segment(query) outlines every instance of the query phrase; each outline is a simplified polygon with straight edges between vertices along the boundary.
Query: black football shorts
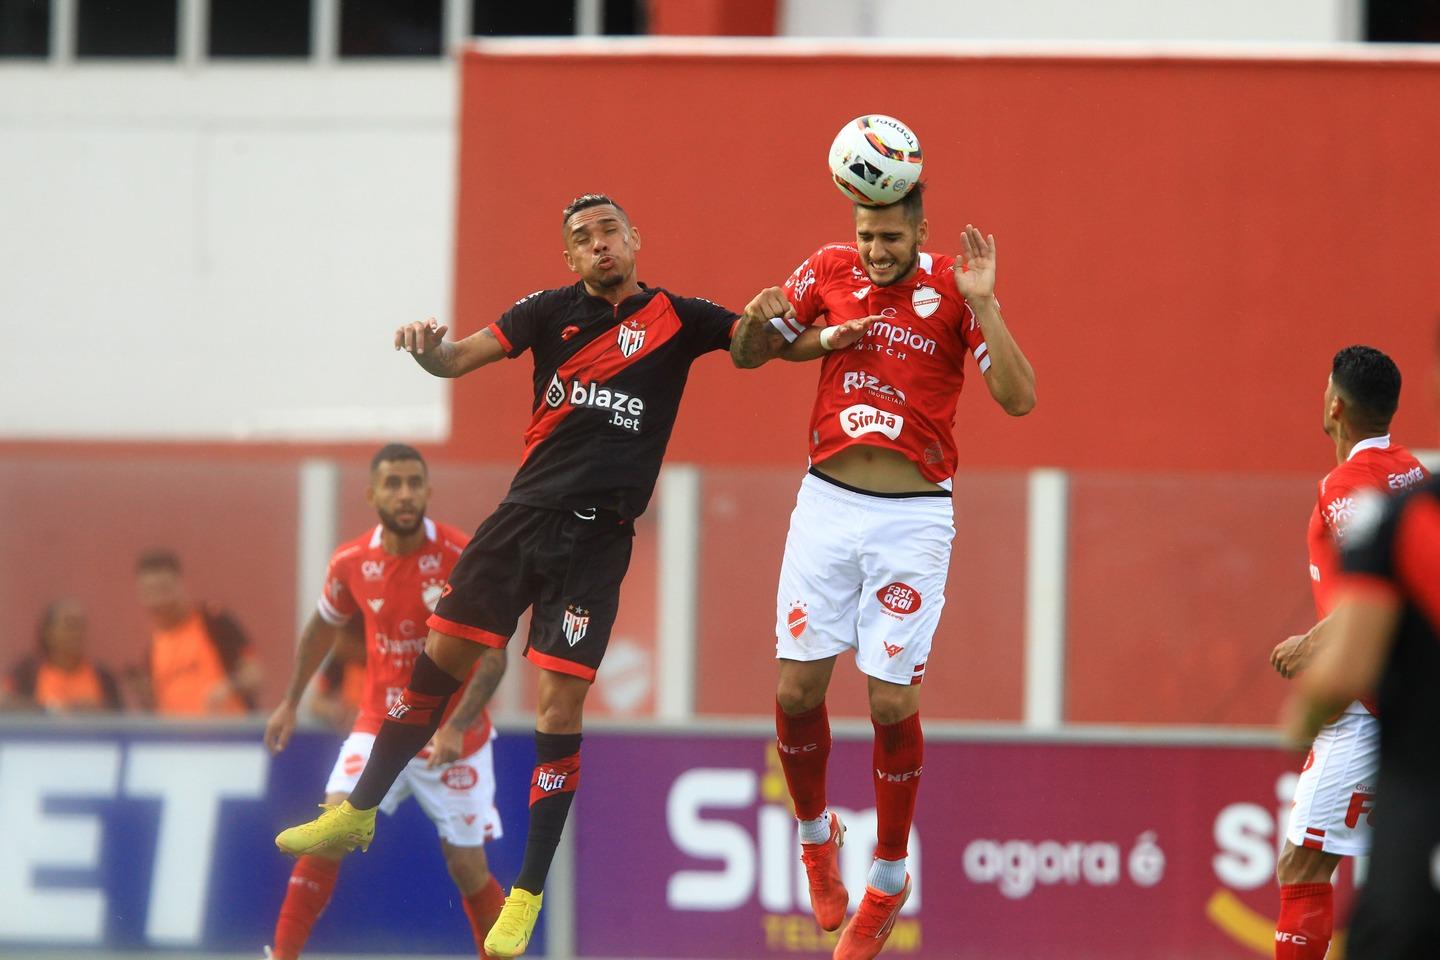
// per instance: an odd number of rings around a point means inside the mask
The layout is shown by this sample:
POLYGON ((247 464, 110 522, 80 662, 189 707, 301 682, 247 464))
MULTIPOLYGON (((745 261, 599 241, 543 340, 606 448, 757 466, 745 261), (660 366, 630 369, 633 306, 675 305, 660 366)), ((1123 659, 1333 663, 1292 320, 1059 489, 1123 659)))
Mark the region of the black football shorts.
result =
POLYGON ((630 560, 634 533, 634 522, 610 511, 549 509, 504 502, 477 530, 458 560, 428 625, 434 630, 495 647, 506 647, 522 613, 533 606, 529 635, 524 655, 539 667, 593 681, 604 654, 618 610, 619 590, 630 560))

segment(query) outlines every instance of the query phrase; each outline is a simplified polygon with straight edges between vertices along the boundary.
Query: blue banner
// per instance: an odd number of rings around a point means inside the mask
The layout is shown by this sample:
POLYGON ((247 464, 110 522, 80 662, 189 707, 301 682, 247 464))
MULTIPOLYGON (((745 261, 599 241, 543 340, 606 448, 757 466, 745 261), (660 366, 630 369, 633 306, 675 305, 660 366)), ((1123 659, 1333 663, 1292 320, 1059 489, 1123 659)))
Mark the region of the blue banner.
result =
MULTIPOLYGON (((267 754, 257 729, 56 726, 0 727, 0 949, 43 945, 251 952, 270 942, 293 862, 273 846, 277 831, 313 816, 342 741, 339 735, 301 731, 278 757, 267 754)), ((393 817, 381 816, 371 850, 345 859, 334 898, 315 926, 309 946, 317 952, 356 954, 429 953, 474 954, 475 947, 460 899, 446 871, 436 831, 415 802, 405 802, 393 817)), ((492 871, 507 889, 518 870, 523 851, 533 744, 529 736, 502 736, 495 744, 497 802, 506 834, 486 847, 492 871)), ((532 953, 544 955, 543 929, 537 929, 532 953)))

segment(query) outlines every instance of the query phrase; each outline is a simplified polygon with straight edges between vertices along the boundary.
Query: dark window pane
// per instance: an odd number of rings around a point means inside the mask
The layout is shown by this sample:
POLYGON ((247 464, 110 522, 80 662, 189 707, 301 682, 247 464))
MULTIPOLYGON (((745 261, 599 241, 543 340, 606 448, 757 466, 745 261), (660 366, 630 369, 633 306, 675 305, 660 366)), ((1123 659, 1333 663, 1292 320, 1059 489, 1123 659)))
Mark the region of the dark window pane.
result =
POLYGON ((76 54, 80 57, 174 57, 177 53, 178 0, 76 0, 77 23, 76 54))
POLYGON ((604 0, 603 32, 607 35, 644 35, 647 31, 645 13, 645 0, 604 0))
POLYGON ((49 0, 0 0, 0 57, 44 57, 48 55, 49 13, 49 0))
POLYGON ((442 0, 340 0, 340 56, 345 57, 376 57, 439 56, 442 47, 441 26, 442 0))
POLYGON ((1366 39, 1373 42, 1440 42, 1440 4, 1430 0, 1370 0, 1366 7, 1366 39))
POLYGON ((575 33, 575 0, 530 0, 526 2, 513 2, 509 0, 476 0, 473 4, 472 32, 478 36, 569 36, 575 33))
POLYGON ((311 0, 210 0, 209 21, 209 54, 214 57, 304 57, 309 55, 311 43, 311 0))

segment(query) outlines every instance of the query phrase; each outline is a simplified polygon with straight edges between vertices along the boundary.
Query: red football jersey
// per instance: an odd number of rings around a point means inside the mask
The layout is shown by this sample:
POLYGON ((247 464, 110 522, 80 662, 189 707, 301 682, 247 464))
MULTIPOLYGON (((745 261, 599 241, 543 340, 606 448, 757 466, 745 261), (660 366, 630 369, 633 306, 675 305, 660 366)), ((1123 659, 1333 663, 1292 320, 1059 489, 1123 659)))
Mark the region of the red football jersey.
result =
POLYGON ((917 271, 911 278, 883 288, 872 285, 853 242, 826 245, 802 263, 784 285, 797 316, 793 322, 779 317, 771 322, 792 342, 808 325, 832 325, 867 316, 879 316, 861 341, 848 349, 832 351, 822 358, 816 401, 811 415, 810 458, 814 464, 853 444, 861 443, 898 450, 912 460, 926 479, 948 486, 958 464, 953 428, 956 404, 963 385, 966 354, 973 356, 983 374, 990 362, 978 321, 956 287, 951 267, 954 257, 920 252, 917 271))
MULTIPOLYGON (((389 708, 406 687, 415 661, 424 648, 428 633, 426 623, 468 538, 459 529, 425 518, 426 545, 406 555, 392 555, 383 550, 381 525, 339 547, 332 555, 317 611, 330 625, 345 625, 358 611, 364 620, 366 657, 364 690, 354 731, 377 733, 389 708)), ((491 728, 487 710, 466 733, 462 756, 467 756, 487 743, 491 728)), ((446 717, 459 701, 458 693, 451 702, 446 717)))
POLYGON ((1311 579, 1318 616, 1322 618, 1330 612, 1334 602, 1333 591, 1339 569, 1338 545, 1344 541, 1347 525, 1356 512, 1357 497, 1369 491, 1389 495, 1419 484, 1428 476, 1428 472, 1405 447, 1394 443, 1386 436, 1362 441, 1355 445, 1347 461, 1335 467, 1319 484, 1317 501, 1309 523, 1308 544, 1311 579))
MULTIPOLYGON (((1368 494, 1391 494, 1421 483, 1429 474, 1405 447, 1395 444, 1386 436, 1362 441, 1356 444, 1347 460, 1333 469, 1319 484, 1317 501, 1309 522, 1307 537, 1311 580, 1318 617, 1323 619, 1333 607, 1339 567, 1339 545, 1344 541, 1348 524, 1356 512, 1358 499, 1368 494)), ((1360 701, 1371 713, 1376 713, 1374 697, 1366 697, 1360 701)))

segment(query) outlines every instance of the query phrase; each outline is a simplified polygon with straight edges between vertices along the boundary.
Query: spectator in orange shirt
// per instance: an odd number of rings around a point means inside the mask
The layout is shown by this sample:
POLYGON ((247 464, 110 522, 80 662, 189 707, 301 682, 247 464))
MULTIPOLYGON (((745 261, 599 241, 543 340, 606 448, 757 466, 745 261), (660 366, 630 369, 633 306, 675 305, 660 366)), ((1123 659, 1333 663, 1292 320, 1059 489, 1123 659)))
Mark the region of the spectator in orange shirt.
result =
POLYGON ((153 624, 147 662, 148 700, 156 713, 167 716, 240 715, 255 709, 261 674, 247 637, 230 614, 192 602, 184 585, 179 558, 169 550, 151 550, 138 557, 136 568, 139 601, 153 624))
POLYGON ((6 679, 5 706, 12 709, 37 709, 56 714, 76 712, 113 711, 121 709, 119 690, 112 674, 89 659, 86 653, 87 621, 85 608, 75 599, 60 599, 48 605, 42 615, 37 632, 37 653, 17 663, 6 679))

